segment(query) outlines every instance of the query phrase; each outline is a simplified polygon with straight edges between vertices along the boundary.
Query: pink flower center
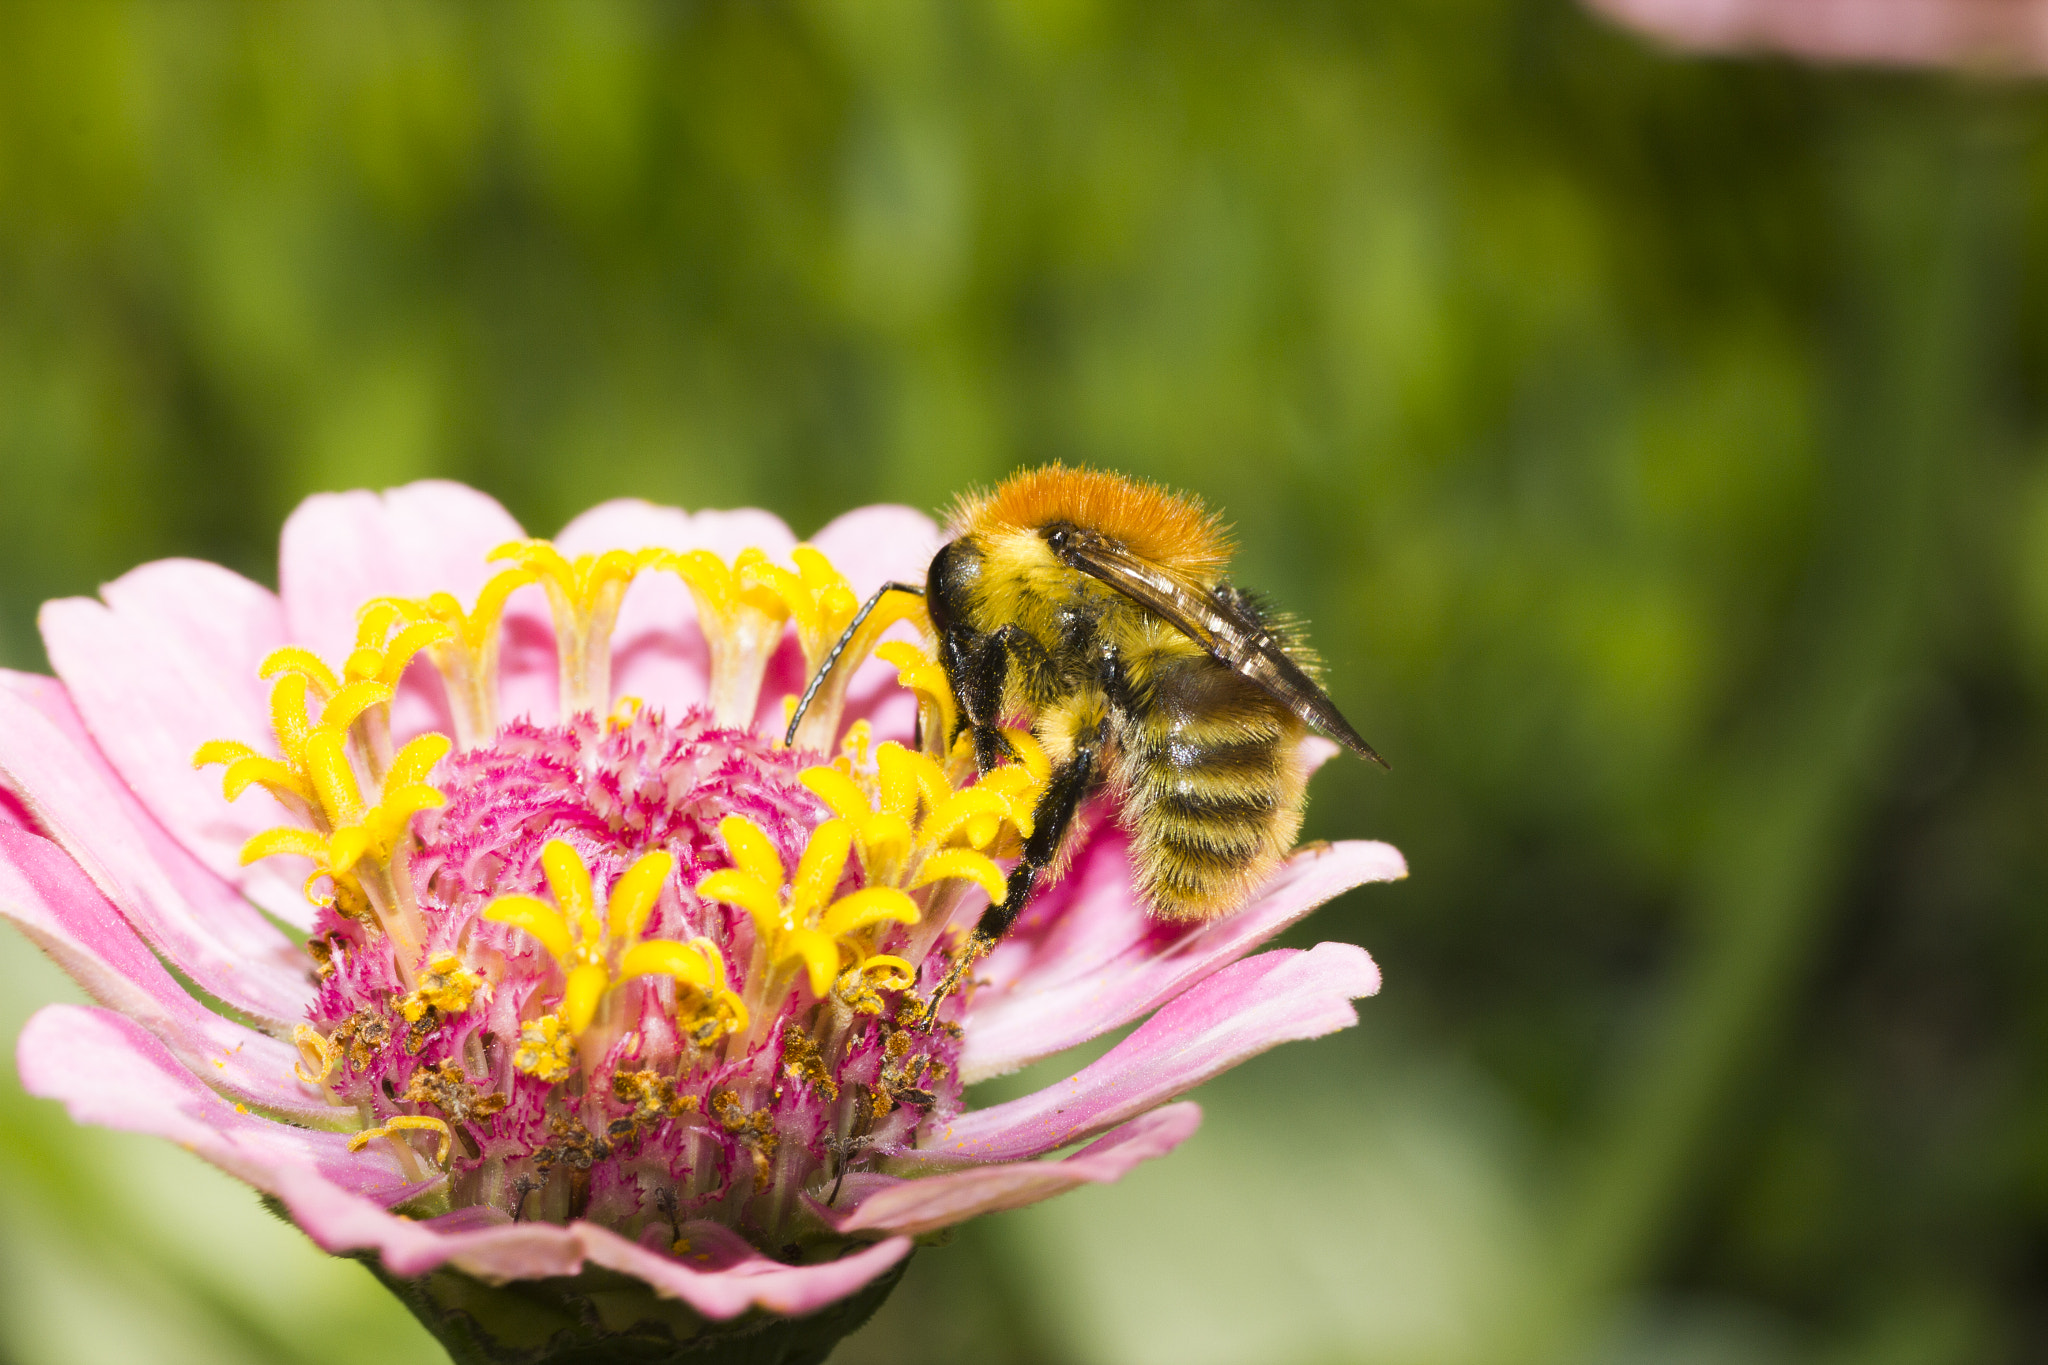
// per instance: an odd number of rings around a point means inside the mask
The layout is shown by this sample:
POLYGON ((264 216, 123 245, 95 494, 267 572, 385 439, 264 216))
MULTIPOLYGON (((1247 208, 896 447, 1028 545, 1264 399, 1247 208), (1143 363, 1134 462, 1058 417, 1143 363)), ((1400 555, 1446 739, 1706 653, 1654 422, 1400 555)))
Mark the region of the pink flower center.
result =
POLYGON ((514 560, 467 611, 451 598, 368 603, 355 651, 339 670, 297 648, 272 655, 274 756, 230 740, 207 745, 198 758, 226 763, 228 796, 262 784, 294 819, 252 840, 244 855, 311 858, 318 996, 296 1035, 303 1079, 358 1124, 352 1147, 385 1142, 418 1188, 413 1212, 486 1207, 515 1219, 590 1219, 680 1254, 696 1221, 733 1228, 774 1254, 803 1255, 834 1240, 816 1207, 850 1171, 880 1167, 959 1107, 960 1000, 933 994, 953 965, 954 914, 975 887, 1002 896, 998 857, 1015 852, 1045 768, 1029 735, 1013 735, 1027 761, 969 785, 971 755, 940 749, 950 703, 929 659, 909 643, 882 647, 924 704, 928 753, 872 741, 864 722, 851 728, 830 764, 800 746, 836 741, 844 685, 826 689, 794 751, 749 730, 767 660, 791 623, 813 670, 857 606, 843 577, 804 547, 789 570, 749 551, 729 566, 704 552, 617 552, 570 562, 541 541, 494 555, 514 560), (710 649, 709 705, 671 716, 609 697, 609 631, 628 584, 646 570, 673 569, 690 584, 710 649), (497 623, 512 594, 534 582, 546 589, 555 621, 563 714, 556 724, 497 723, 497 623), (460 745, 432 732, 395 745, 389 706, 411 657, 424 651, 440 671, 460 745))

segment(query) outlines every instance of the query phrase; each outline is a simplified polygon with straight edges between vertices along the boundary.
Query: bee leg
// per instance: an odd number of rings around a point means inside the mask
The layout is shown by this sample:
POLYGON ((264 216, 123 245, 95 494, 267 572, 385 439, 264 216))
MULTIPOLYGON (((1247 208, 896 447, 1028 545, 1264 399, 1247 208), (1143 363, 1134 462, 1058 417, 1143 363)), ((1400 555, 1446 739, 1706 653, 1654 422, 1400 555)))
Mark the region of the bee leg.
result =
POLYGON ((1035 703, 1049 696, 1056 688, 1058 675, 1051 655, 1038 638, 1020 626, 1013 624, 1001 627, 990 636, 991 640, 999 641, 1023 674, 1023 688, 1025 695, 1035 703))
POLYGON ((1086 740, 1077 740, 1067 762, 1054 771, 1032 814, 1032 835, 1025 841, 1022 858, 1009 874, 1004 901, 984 916, 974 935, 992 947, 1007 932, 1025 908, 1039 877, 1054 862, 1081 806, 1099 777, 1100 751, 1108 733, 1106 720, 1086 740))
POLYGON ((1054 771, 1033 812, 1033 832, 1024 844, 1023 857, 1009 875, 1003 903, 989 908, 921 1012, 921 1026, 934 1022, 940 1005, 980 960, 1000 941, 1020 916, 1034 890, 1038 877, 1054 862, 1080 808, 1099 776, 1101 748, 1107 740, 1108 724, 1105 719, 1087 739, 1077 739, 1068 761, 1054 771))
POLYGON ((1005 760, 1015 760, 1017 754, 1000 727, 1004 696, 1013 660, 1024 673, 1024 690, 1028 699, 1048 693, 1057 677, 1050 656, 1039 640, 1018 626, 1009 625, 969 641, 955 641, 948 651, 949 675, 959 680, 955 690, 963 728, 972 728, 978 770, 986 773, 1005 760))
POLYGON ((945 670, 953 684, 958 713, 954 735, 948 737, 950 745, 964 728, 973 733, 978 771, 987 772, 1015 754, 999 726, 1011 647, 1003 631, 983 636, 959 628, 948 633, 941 645, 945 670))

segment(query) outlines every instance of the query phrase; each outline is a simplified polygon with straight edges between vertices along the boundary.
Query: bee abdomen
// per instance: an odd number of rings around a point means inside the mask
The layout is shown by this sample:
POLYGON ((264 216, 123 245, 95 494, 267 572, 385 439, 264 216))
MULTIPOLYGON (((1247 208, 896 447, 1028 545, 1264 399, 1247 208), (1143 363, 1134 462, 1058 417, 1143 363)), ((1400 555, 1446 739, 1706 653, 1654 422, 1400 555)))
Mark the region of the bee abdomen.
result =
POLYGON ((1236 908, 1271 871, 1292 843, 1300 824, 1303 781, 1295 751, 1302 732, 1296 724, 1276 721, 1265 734, 1249 736, 1240 727, 1206 736, 1182 724, 1163 734, 1146 734, 1144 725, 1126 742, 1125 823, 1132 835, 1134 861, 1142 892, 1157 915, 1178 919, 1207 918, 1236 908))

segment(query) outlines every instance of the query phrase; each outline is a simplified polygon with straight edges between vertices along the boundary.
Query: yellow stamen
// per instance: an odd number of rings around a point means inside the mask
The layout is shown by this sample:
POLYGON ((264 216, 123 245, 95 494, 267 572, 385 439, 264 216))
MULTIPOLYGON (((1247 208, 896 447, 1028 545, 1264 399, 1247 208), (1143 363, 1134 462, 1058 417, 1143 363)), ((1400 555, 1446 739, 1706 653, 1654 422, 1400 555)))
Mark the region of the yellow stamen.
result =
POLYGON ((864 977, 871 978, 870 983, 878 989, 889 990, 905 990, 915 983, 916 969, 910 962, 899 956, 879 954, 866 959, 857 970, 864 977))
MULTIPOLYGON (((777 593, 790 608, 804 656, 807 676, 814 676, 862 605, 847 579, 816 548, 802 544, 791 551, 796 573, 767 565, 757 566, 751 575, 777 593)), ((829 752, 840 723, 847 687, 853 673, 875 648, 883 633, 902 620, 925 620, 923 600, 911 594, 889 593, 878 602, 840 654, 831 673, 814 696, 794 743, 797 748, 829 752)))
POLYGON ((309 783, 282 762, 256 753, 246 746, 229 741, 210 741, 195 754, 194 767, 200 767, 216 762, 225 762, 227 766, 223 776, 223 794, 228 801, 235 801, 250 785, 262 785, 292 814, 300 814, 316 807, 317 799, 309 783))
MULTIPOLYGON (((672 941, 660 940, 635 944, 621 958, 619 972, 620 981, 651 975, 665 975, 682 984, 708 990, 714 983, 710 965, 696 948, 672 941)), ((717 984, 723 986, 722 976, 717 984)))
POLYGON ((488 558, 513 561, 536 578, 547 593, 557 635, 560 713, 564 721, 587 711, 603 717, 610 712, 610 636, 625 590, 643 568, 667 559, 667 552, 610 550, 600 555, 581 555, 571 562, 546 540, 528 540, 497 547, 488 558))
POLYGON ((554 839, 544 844, 541 860, 545 877, 564 916, 575 926, 579 942, 594 943, 602 933, 596 914, 593 887, 589 871, 579 854, 565 841, 554 839))
POLYGON ((849 725, 840 745, 840 755, 850 769, 863 769, 869 766, 869 754, 873 741, 873 728, 871 722, 861 718, 849 725))
POLYGON ((789 608, 776 593, 756 583, 750 572, 767 559, 760 549, 751 548, 741 551, 730 565, 706 549, 662 555, 655 563, 681 577, 691 594, 710 657, 709 706, 716 725, 744 729, 752 726, 764 671, 781 638, 789 608))
POLYGON ((743 816, 726 816, 720 823, 719 830, 738 870, 772 887, 781 886, 785 876, 784 866, 774 844, 758 826, 743 816))
POLYGON ((262 858, 280 855, 293 855, 309 857, 324 862, 330 842, 321 835, 309 830, 287 827, 276 827, 251 836, 243 845, 240 854, 241 865, 247 866, 262 858))
POLYGON ((332 1072, 336 1058, 328 1040, 309 1025, 303 1023, 294 1026, 292 1040, 300 1055, 300 1061, 294 1064, 294 1073, 299 1080, 308 1084, 324 1085, 332 1072), (309 1064, 314 1068, 310 1074, 307 1069, 309 1064))
MULTIPOLYGON (((839 972, 843 950, 858 960, 867 951, 858 939, 885 922, 916 924, 920 911, 907 895, 894 887, 870 886, 835 900, 830 899, 844 873, 854 837, 849 821, 829 820, 814 829, 792 882, 782 883, 780 858, 775 858, 767 836, 744 817, 732 816, 721 822, 721 832, 736 863, 751 860, 756 872, 736 867, 706 875, 695 888, 702 898, 745 908, 753 922, 761 954, 770 969, 799 961, 814 993, 822 999, 839 972), (774 882, 756 873, 774 873, 774 882)), ((787 986, 771 985, 760 988, 770 997, 787 986)), ((756 1003, 773 1007, 775 999, 763 999, 756 1003)))
POLYGON ((497 732, 497 679, 500 622, 511 593, 536 581, 534 574, 522 568, 502 569, 482 586, 473 609, 466 611, 451 593, 437 592, 420 603, 398 602, 400 608, 449 627, 449 636, 428 646, 430 656, 445 679, 459 745, 466 750, 489 741, 497 732))
POLYGON ((393 790, 423 785, 434 768, 451 749, 451 742, 443 735, 430 732, 419 735, 405 745, 392 760, 385 777, 386 799, 393 790))
POLYGON ((655 906, 661 889, 675 866, 674 857, 665 851, 656 850, 643 856, 613 885, 606 913, 614 937, 622 941, 634 941, 639 939, 655 906))
POLYGON ((861 605, 846 579, 814 547, 799 545, 792 553, 795 572, 762 560, 751 563, 739 572, 742 579, 768 589, 782 600, 795 622, 808 674, 813 672, 861 605))
POLYGON ((831 899, 843 875, 852 848, 852 830, 845 820, 829 820, 818 825, 810 836, 791 885, 793 910, 799 923, 811 923, 831 899))
POLYGON ((562 1021, 573 1035, 580 1035, 588 1029, 610 984, 609 971, 602 963, 587 963, 573 968, 568 974, 561 1009, 562 1021))
POLYGON ((821 799, 836 816, 854 822, 863 821, 873 813, 867 798, 853 778, 836 766, 809 767, 799 772, 799 781, 821 799))
POLYGON ((922 713, 922 730, 927 753, 942 756, 947 753, 955 732, 956 712, 951 686, 943 669, 927 651, 908 641, 888 641, 876 647, 873 654, 898 668, 898 683, 917 695, 922 713))
POLYGON ((304 745, 312 730, 306 709, 309 691, 307 679, 301 674, 289 673, 279 678, 273 686, 271 698, 271 725, 281 754, 294 771, 305 777, 304 745))
POLYGON ((1002 819, 1012 815, 1012 802, 999 791, 978 784, 955 793, 929 815, 919 830, 919 844, 929 847, 942 845, 961 832, 977 816, 986 815, 1002 819))
POLYGON ((357 644, 344 665, 344 681, 375 681, 395 689, 414 655, 456 636, 454 623, 432 617, 418 604, 400 599, 385 598, 372 600, 359 610, 357 644))
POLYGON ((591 1029, 609 992, 633 980, 662 974, 697 994, 726 995, 723 961, 708 943, 687 944, 642 938, 663 887, 674 868, 674 856, 662 849, 644 854, 612 884, 601 922, 589 869, 570 844, 552 839, 542 849, 543 871, 557 903, 553 906, 528 894, 496 897, 482 912, 485 919, 524 930, 546 949, 564 972, 563 995, 554 1013, 527 1027, 520 1067, 551 1081, 557 1061, 566 1069, 576 1043, 591 1029))
POLYGON ((328 825, 337 830, 360 822, 364 808, 360 787, 347 755, 343 732, 321 726, 311 731, 303 744, 304 760, 308 776, 328 825))
POLYGON ((1028 806, 1038 795, 1027 764, 1044 760, 1043 752, 1028 735, 1018 734, 1020 761, 987 775, 972 787, 956 792, 935 760, 890 741, 875 746, 876 770, 857 781, 850 764, 805 769, 798 778, 853 830, 868 884, 915 890, 943 879, 962 879, 981 886, 996 904, 1003 900, 1006 879, 989 856, 975 850, 989 846, 1006 823, 1029 825, 1028 806))
POLYGON ((687 946, 700 955, 707 968, 709 987, 690 993, 693 1003, 687 1010, 682 1007, 683 983, 679 977, 679 1001, 678 1022, 685 1034, 700 1046, 705 1046, 726 1034, 744 1034, 750 1025, 749 1011, 741 997, 729 988, 727 970, 722 954, 710 940, 699 937, 687 946))
POLYGON ((555 908, 533 896, 523 895, 508 895, 495 898, 482 912, 482 918, 523 930, 541 944, 553 959, 567 970, 574 947, 569 924, 555 908))
POLYGON ((373 706, 389 703, 394 694, 391 686, 381 682, 364 680, 348 684, 331 696, 322 708, 320 725, 344 731, 373 706))
POLYGON ((436 1132, 439 1138, 435 1158, 437 1164, 446 1166, 452 1147, 452 1133, 446 1121, 435 1117, 402 1115, 393 1118, 383 1125, 357 1133, 348 1140, 347 1149, 352 1152, 360 1151, 372 1141, 381 1138, 389 1138, 396 1142, 400 1133, 412 1131, 436 1132))
POLYGON ((992 904, 1002 905, 1006 894, 1006 879, 996 864, 986 855, 970 849, 948 849, 928 855, 912 883, 913 888, 929 885, 938 880, 952 878, 970 881, 979 886, 987 893, 992 904))
POLYGON ((919 919, 918 906, 903 892, 893 887, 868 887, 854 892, 833 903, 819 922, 820 931, 836 940, 885 921, 914 925, 919 919))
POLYGON ((696 889, 699 896, 745 909, 754 920, 757 930, 763 933, 772 933, 781 924, 782 908, 778 891, 757 878, 736 870, 723 870, 709 875, 700 881, 696 889))
POLYGON ((286 672, 299 674, 325 697, 335 695, 341 688, 341 684, 327 664, 311 651, 301 647, 287 646, 273 651, 261 661, 258 671, 259 677, 265 680, 286 672))
POLYGON ((805 966, 809 983, 814 994, 820 998, 825 995, 838 971, 840 955, 837 945, 825 934, 809 929, 795 929, 784 934, 772 960, 778 963, 794 958, 801 960, 805 966))

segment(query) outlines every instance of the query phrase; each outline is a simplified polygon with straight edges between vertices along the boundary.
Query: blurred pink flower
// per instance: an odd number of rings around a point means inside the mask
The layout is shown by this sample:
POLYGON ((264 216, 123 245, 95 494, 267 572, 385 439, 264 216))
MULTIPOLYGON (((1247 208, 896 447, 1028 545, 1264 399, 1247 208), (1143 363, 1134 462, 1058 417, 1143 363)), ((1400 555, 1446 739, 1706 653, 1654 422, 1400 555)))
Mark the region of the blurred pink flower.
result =
POLYGON ((972 761, 909 747, 919 704, 938 733, 930 663, 908 639, 882 644, 812 716, 795 751, 776 744, 788 700, 868 591, 886 579, 919 577, 940 533, 922 514, 887 506, 850 512, 802 547, 772 515, 605 503, 537 543, 488 497, 451 483, 310 498, 285 525, 277 595, 210 563, 153 562, 84 598, 47 603, 40 620, 56 678, 0 671, 0 910, 61 962, 102 1007, 47 1006, 22 1031, 18 1068, 30 1092, 66 1102, 75 1120, 167 1136, 267 1193, 327 1251, 371 1253, 402 1280, 449 1266, 489 1283, 609 1268, 718 1321, 755 1309, 800 1316, 858 1291, 902 1261, 914 1235, 1121 1175, 1188 1137, 1200 1113, 1173 1098, 1268 1047, 1346 1027, 1379 978, 1366 952, 1347 943, 1246 955, 1318 904, 1357 884, 1405 875, 1398 852, 1366 841, 1305 850, 1240 914, 1194 926, 1149 922, 1133 899, 1123 836, 1105 820, 962 993, 929 1005, 957 930, 973 923, 1036 789, 1027 763, 972 782, 972 761), (1041 1093, 978 1111, 963 1108, 962 1088, 1151 1015, 1100 1059, 1041 1093))
POLYGON ((2038 71, 2048 67, 2048 0, 1588 0, 1592 7, 1619 21, 1684 49, 1717 52, 1776 51, 1819 62, 1901 66, 1943 65, 1989 70, 2038 71))

